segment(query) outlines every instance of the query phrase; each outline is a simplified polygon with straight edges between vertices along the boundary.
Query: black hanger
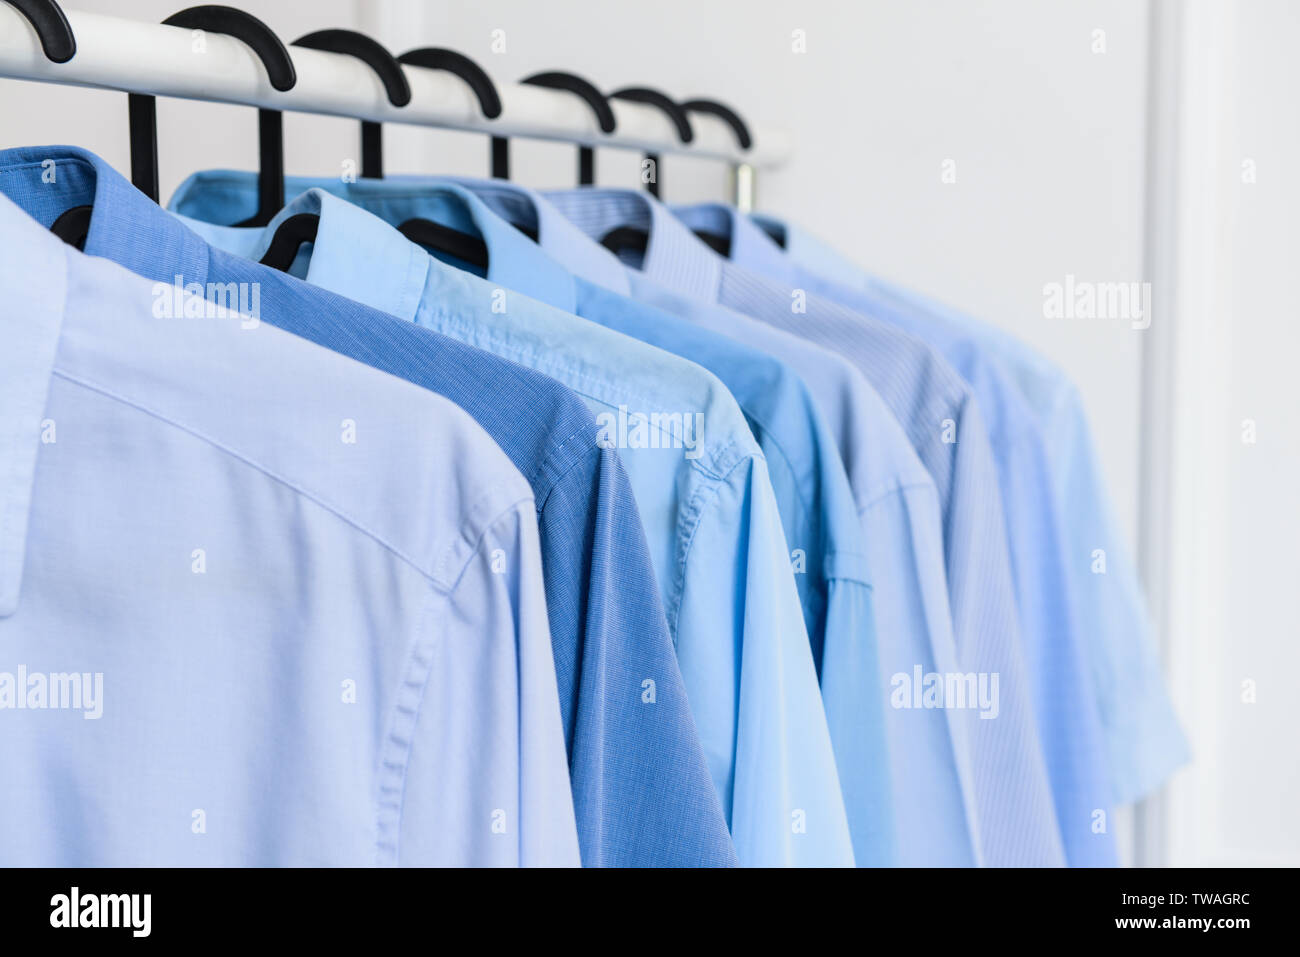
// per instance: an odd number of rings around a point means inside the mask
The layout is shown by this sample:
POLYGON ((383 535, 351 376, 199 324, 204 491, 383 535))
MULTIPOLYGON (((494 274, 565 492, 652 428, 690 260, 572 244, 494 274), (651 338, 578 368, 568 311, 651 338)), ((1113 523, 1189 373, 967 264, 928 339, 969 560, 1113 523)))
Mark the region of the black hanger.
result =
MULTIPOLYGON (((600 243, 614 253, 633 252, 643 256, 648 248, 649 234, 645 229, 624 226, 612 229, 601 238, 600 243)), ((729 237, 713 232, 698 229, 693 231, 694 235, 719 254, 725 258, 730 258, 731 241, 729 237)))
MULTIPOLYGON (((682 102, 679 106, 683 112, 702 112, 719 117, 731 127, 741 148, 746 151, 752 147, 752 138, 746 124, 736 112, 720 102, 704 99, 696 99, 682 102)), ((628 227, 618 227, 605 234, 601 240, 602 244, 616 254, 623 252, 634 252, 644 255, 648 245, 649 237, 645 230, 628 227)), ((730 238, 706 231, 696 230, 695 235, 723 256, 730 256, 730 238)))
MULTIPOLYGON (((599 242, 615 254, 633 252, 643 256, 648 248, 649 234, 645 229, 623 226, 612 229, 603 236, 599 242)), ((713 232, 702 230, 694 230, 694 235, 715 251, 725 258, 730 258, 731 238, 713 232)))
MULTIPOLYGON (((480 238, 423 218, 411 218, 396 228, 409 240, 430 249, 438 250, 486 271, 488 264, 488 250, 485 242, 480 238)), ((278 227, 260 263, 286 272, 298 254, 303 243, 315 242, 319 227, 319 214, 301 213, 289 217, 278 227)), ((535 232, 524 230, 535 240, 535 232)))
POLYGON ((266 252, 260 260, 261 264, 269 266, 283 272, 288 270, 304 243, 314 242, 317 236, 319 224, 319 215, 312 213, 299 213, 286 218, 277 229, 266 252))
POLYGON ((693 231, 696 236, 715 251, 725 258, 730 258, 731 241, 730 237, 704 230, 698 229, 693 231))
MULTIPOLYGON (((383 45, 362 33, 341 29, 328 29, 307 34, 293 41, 290 45, 353 56, 360 59, 373 69, 383 83, 388 100, 392 105, 400 107, 407 105, 411 98, 410 88, 400 64, 383 45)), ((380 122, 361 121, 361 177, 366 178, 382 178, 382 135, 380 122)))
MULTIPOLYGON (((446 70, 458 76, 470 86, 478 101, 481 112, 485 118, 494 119, 500 116, 502 110, 500 98, 493 82, 486 72, 470 58, 450 49, 429 47, 408 50, 397 58, 399 63, 430 69, 446 70)), ((497 138, 493 137, 492 144, 493 170, 497 165, 497 138)), ((502 163, 508 163, 508 159, 503 158, 502 163)))
POLYGON ((68 61, 76 54, 76 41, 66 17, 58 4, 52 0, 7 0, 13 7, 28 20, 36 32, 44 54, 50 62, 63 63, 68 61))
MULTIPOLYGON (((409 102, 410 92, 400 65, 451 71, 469 84, 485 117, 492 119, 501 114, 500 98, 490 77, 471 59, 451 50, 440 48, 419 48, 404 53, 392 61, 391 68, 376 53, 376 49, 387 57, 387 51, 363 35, 345 31, 322 31, 335 36, 323 39, 319 33, 302 38, 293 44, 354 54, 351 46, 357 37, 366 42, 369 60, 383 78, 385 72, 399 76, 406 95, 402 103, 394 99, 394 88, 385 81, 390 101, 399 106, 409 102)), ((414 218, 398 227, 408 239, 485 269, 487 265, 487 246, 481 239, 426 219, 414 218)), ((315 241, 320 219, 314 214, 297 214, 286 219, 278 229, 261 262, 282 270, 289 268, 303 243, 315 241)), ((382 177, 382 163, 379 149, 380 123, 363 122, 363 146, 362 177, 377 178, 382 177)))
POLYGON ((424 218, 411 218, 398 226, 399 231, 409 240, 427 248, 438 250, 486 271, 488 267, 488 247, 482 239, 424 218))
MULTIPOLYGON (((260 20, 241 10, 219 5, 202 5, 182 10, 161 22, 167 25, 229 35, 246 43, 257 55, 265 67, 272 88, 286 92, 296 84, 296 72, 287 51, 276 35, 260 20)), ((128 94, 132 183, 156 203, 159 197, 157 147, 156 101, 152 95, 128 94)), ((274 205, 271 215, 283 205, 283 137, 278 114, 273 111, 259 111, 259 149, 261 156, 259 179, 259 194, 262 210, 274 205), (273 113, 274 122, 270 122, 264 113, 273 113)))
POLYGON ((786 230, 783 226, 761 221, 757 223, 780 248, 786 248, 787 238, 786 230))
MULTIPOLYGON (((742 150, 749 150, 752 145, 752 139, 746 123, 734 110, 717 101, 705 99, 697 99, 683 102, 682 109, 689 112, 703 112, 720 118, 731 127, 742 150)), ((730 258, 731 237, 696 229, 695 235, 724 257, 730 258)))
POLYGON ((707 99, 693 99, 682 103, 681 108, 687 112, 702 112, 718 117, 728 124, 732 129, 742 150, 749 150, 752 145, 752 138, 746 124, 736 112, 718 101, 707 99))
MULTIPOLYGON (((71 59, 76 51, 75 37, 62 10, 54 0, 7 0, 30 23, 37 34, 44 54, 50 62, 63 63, 71 59)), ((52 233, 68 244, 83 250, 88 231, 92 208, 89 204, 69 208, 58 217, 50 227, 52 233)))
POLYGON ((633 252, 643 256, 648 248, 649 235, 646 230, 633 227, 616 227, 605 234, 599 242, 616 255, 623 252, 633 252))
MULTIPOLYGON (((679 139, 683 143, 690 143, 693 139, 693 131, 686 112, 667 96, 655 89, 644 87, 629 87, 611 93, 610 97, 656 106, 666 113, 675 126, 679 139)), ((644 158, 652 164, 652 177, 646 184, 647 190, 658 199, 660 195, 660 155, 652 153, 646 153, 644 158)))
MULTIPOLYGON (((410 88, 400 64, 380 43, 363 34, 345 29, 328 29, 307 34, 293 41, 290 45, 353 56, 363 61, 375 71, 383 84, 389 102, 398 107, 407 105, 411 98, 410 88)), ((319 225, 319 215, 310 213, 291 215, 280 223, 260 263, 287 272, 302 245, 315 240, 319 225)), ((361 173, 362 178, 382 178, 382 135, 380 122, 361 121, 362 156, 361 173)), ((264 222, 246 221, 243 225, 265 225, 283 205, 283 180, 279 203, 264 222)), ((281 120, 279 111, 259 110, 259 114, 274 114, 276 124, 281 120)), ((259 208, 258 219, 268 210, 259 208)))
POLYGON ((92 206, 88 204, 72 207, 63 212, 50 226, 50 231, 66 243, 73 246, 79 250, 84 250, 85 244, 88 234, 92 212, 92 206))
MULTIPOLYGON (((633 227, 618 227, 611 230, 601 238, 601 243, 613 253, 634 252, 643 256, 648 248, 649 235, 646 230, 633 227)), ((718 234, 701 230, 694 230, 695 235, 723 257, 730 258, 730 238, 718 234)))
MULTIPOLYGON (((615 132, 616 121, 607 99, 588 81, 574 74, 557 71, 549 71, 532 75, 520 81, 522 83, 571 92, 581 96, 595 112, 600 129, 605 133, 615 132)), ((494 137, 492 143, 492 174, 494 178, 509 179, 508 139, 504 137, 494 137)), ((594 148, 582 145, 579 149, 578 178, 579 185, 592 185, 594 181, 594 148)))

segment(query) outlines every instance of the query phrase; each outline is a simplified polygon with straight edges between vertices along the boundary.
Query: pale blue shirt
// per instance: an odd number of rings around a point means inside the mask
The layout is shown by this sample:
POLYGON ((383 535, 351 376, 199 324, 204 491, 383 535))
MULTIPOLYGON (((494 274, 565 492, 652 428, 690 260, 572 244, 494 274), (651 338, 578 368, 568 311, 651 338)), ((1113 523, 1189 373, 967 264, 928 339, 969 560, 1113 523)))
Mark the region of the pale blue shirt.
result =
POLYGON ((1190 749, 1168 694, 1138 576, 1113 510, 1080 395, 1063 371, 1009 334, 927 298, 863 274, 862 285, 879 296, 973 337, 1019 388, 1041 427, 1057 501, 1061 503, 1070 578, 1077 599, 1073 608, 1095 686, 1115 803, 1136 801, 1157 788, 1190 757, 1190 749))
MULTIPOLYGON (((573 389, 589 403, 607 440, 618 449, 632 478, 695 720, 742 865, 852 865, 853 857, 836 768, 797 591, 764 458, 729 392, 714 376, 692 363, 545 304, 572 304, 573 278, 468 192, 449 184, 436 191, 458 228, 481 234, 490 248, 487 281, 425 255, 423 271, 410 269, 410 254, 394 255, 393 243, 419 251, 380 219, 318 188, 300 195, 264 230, 239 230, 186 220, 214 245, 257 258, 281 222, 292 214, 312 211, 321 217, 315 242, 293 266, 306 280, 543 372, 573 389), (510 262, 525 262, 510 274, 546 302, 516 293, 498 271, 510 262)), ((185 186, 172 204, 184 210, 191 187, 185 186)))
POLYGON ((1117 862, 1113 830, 1109 825, 1112 789, 1092 671, 1088 665, 1084 633, 1078 628, 1076 581, 1088 564, 1068 556, 1061 508, 1048 463, 1046 443, 1032 412, 1014 382, 971 335, 899 300, 827 279, 794 264, 760 226, 730 207, 709 203, 674 210, 689 227, 724 238, 732 262, 817 294, 916 335, 943 354, 967 382, 985 414, 1001 487, 1018 611, 1036 698, 1035 709, 1068 862, 1075 866, 1112 866, 1117 862))
POLYGON ((644 254, 626 253, 623 261, 683 294, 728 306, 840 352, 863 372, 888 405, 935 482, 941 503, 950 604, 961 670, 943 678, 945 693, 916 699, 958 705, 969 739, 980 844, 986 864, 1064 864, 1064 853, 1035 716, 1033 687, 1021 636, 995 460, 981 411, 968 386, 942 356, 915 337, 806 291, 747 270, 718 256, 665 208, 640 191, 589 188, 551 192, 546 195, 587 234, 598 239, 618 227, 640 228, 649 234, 644 254), (957 693, 974 686, 975 694, 957 693))
POLYGON ((73 250, 0 195, 0 291, 7 306, 0 314, 0 532, 0 712, 7 772, 0 777, 0 860, 24 866, 331 865, 577 865, 578 849, 543 588, 535 509, 529 484, 479 426, 450 401, 260 322, 254 308, 241 315, 73 250))
MULTIPOLYGON (((889 694, 891 677, 898 674, 957 670, 946 587, 939 505, 934 483, 877 393, 849 363, 819 346, 732 311, 675 294, 625 265, 574 225, 540 194, 507 181, 459 179, 515 225, 536 231, 538 244, 576 275, 670 311, 699 330, 727 336, 781 358, 818 406, 818 432, 827 431, 847 474, 866 548, 877 637, 878 671, 850 653, 831 657, 821 665, 822 686, 859 865, 874 858, 869 805, 852 798, 871 790, 866 777, 878 773, 863 756, 861 739, 865 710, 872 697, 889 694), (873 681, 882 691, 863 694, 866 681, 873 681)), ((961 726, 949 727, 949 712, 885 707, 897 862, 907 866, 963 866, 977 861, 971 837, 968 748, 958 744, 961 726)), ((657 312, 645 325, 632 326, 640 337, 658 333, 655 342, 686 338, 679 326, 657 312)), ((743 408, 762 401, 732 387, 743 408)), ((787 449, 794 443, 783 434, 772 441, 787 449)), ((762 368, 752 355, 733 359, 762 368)), ((372 182, 367 191, 384 188, 372 182)))
MULTIPOLYGON (((697 362, 714 372, 732 392, 765 456, 792 561, 819 676, 858 866, 881 866, 897 861, 894 804, 905 805, 906 828, 899 836, 907 848, 904 861, 964 862, 970 858, 964 831, 954 840, 935 812, 952 793, 940 784, 953 762, 946 740, 936 759, 921 762, 922 743, 916 734, 905 735, 890 751, 876 631, 875 595, 892 582, 894 554, 882 576, 874 572, 853 494, 836 446, 836 438, 817 408, 811 390, 788 364, 724 335, 632 299, 628 271, 617 259, 571 224, 540 195, 505 181, 401 176, 378 180, 343 181, 291 178, 290 193, 314 183, 397 225, 414 215, 440 219, 449 211, 436 185, 453 181, 466 187, 509 222, 534 232, 543 251, 576 277, 572 312, 697 362), (905 793, 891 787, 895 770, 901 770, 909 786, 905 793)), ((205 207, 221 196, 226 203, 254 198, 254 181, 246 174, 211 171, 192 176, 175 200, 187 207, 205 207)), ((535 252, 515 251, 525 240, 506 233, 494 243, 489 269, 503 285, 526 291, 536 282, 535 252)), ((757 336, 785 337, 785 345, 820 352, 816 347, 758 323, 757 336)), ((928 720, 891 721, 896 728, 929 729, 943 719, 936 713, 928 720)), ((899 602, 892 590, 883 598, 893 606, 899 602)), ((553 300, 561 284, 546 284, 553 300)), ((824 371, 818 363, 813 370, 824 382, 824 371)), ((963 826, 958 799, 957 827, 963 826)))

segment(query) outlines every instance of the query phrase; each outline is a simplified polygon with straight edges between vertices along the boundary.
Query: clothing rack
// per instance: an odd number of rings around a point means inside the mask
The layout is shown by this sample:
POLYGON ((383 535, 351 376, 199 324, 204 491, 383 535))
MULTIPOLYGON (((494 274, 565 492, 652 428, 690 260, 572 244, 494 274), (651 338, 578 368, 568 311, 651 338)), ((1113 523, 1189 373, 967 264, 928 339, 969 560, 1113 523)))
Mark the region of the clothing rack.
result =
MULTIPOLYGON (((743 148, 735 130, 721 117, 705 112, 691 112, 692 139, 684 143, 669 113, 651 104, 615 97, 606 100, 616 122, 615 132, 605 133, 592 107, 570 91, 523 83, 499 83, 500 116, 486 118, 470 86, 454 73, 408 65, 401 68, 412 94, 407 105, 393 105, 376 70, 356 57, 297 45, 288 48, 298 78, 290 90, 274 89, 258 56, 248 45, 232 36, 208 31, 199 45, 190 29, 72 10, 62 14, 75 40, 75 53, 63 63, 50 59, 33 24, 12 3, 0 3, 0 76, 20 79, 351 118, 371 123, 397 123, 481 132, 498 138, 515 137, 570 142, 584 147, 636 149, 647 154, 688 154, 725 161, 734 167, 738 201, 743 205, 752 188, 754 170, 778 166, 788 157, 791 142, 782 131, 749 127, 751 146, 743 148)), ((46 13, 54 4, 32 4, 46 13)))

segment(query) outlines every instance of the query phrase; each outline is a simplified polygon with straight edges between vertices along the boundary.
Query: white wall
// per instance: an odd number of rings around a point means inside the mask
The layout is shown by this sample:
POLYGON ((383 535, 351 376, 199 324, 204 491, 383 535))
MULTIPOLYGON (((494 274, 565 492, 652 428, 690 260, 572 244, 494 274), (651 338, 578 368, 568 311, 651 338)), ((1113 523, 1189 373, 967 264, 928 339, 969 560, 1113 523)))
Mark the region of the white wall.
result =
POLYGON ((1193 0, 1180 8, 1180 148, 1165 173, 1178 181, 1175 220, 1159 226, 1177 255, 1167 283, 1181 305, 1165 346, 1171 359, 1170 402, 1155 410, 1153 442, 1168 442, 1169 470, 1164 485, 1170 512, 1162 542, 1156 542, 1167 650, 1179 703, 1191 731, 1197 760, 1173 782, 1157 818, 1164 859, 1176 864, 1290 864, 1300 862, 1300 737, 1296 732, 1294 676, 1300 668, 1300 616, 1295 599, 1295 545, 1300 529, 1296 490, 1300 485, 1300 396, 1294 387, 1294 358, 1300 345, 1300 306, 1287 285, 1300 259, 1296 222, 1300 192, 1293 170, 1300 164, 1300 125, 1292 115, 1288 92, 1299 83, 1300 8, 1284 0, 1226 3, 1221 0, 1193 0))
POLYGON ((1227 177, 1235 223, 1225 243, 1230 258, 1231 308, 1223 318, 1231 348, 1224 405, 1230 422, 1223 454, 1227 481, 1222 506, 1227 516, 1225 548, 1215 556, 1222 590, 1224 631, 1218 644, 1224 684, 1216 699, 1223 722, 1216 748, 1207 750, 1199 773, 1222 795, 1208 829, 1222 837, 1215 850, 1230 858, 1296 864, 1300 859, 1300 741, 1297 725, 1295 676, 1300 674, 1300 610, 1296 600, 1297 544, 1300 540, 1300 395, 1295 382, 1296 357, 1300 346, 1300 305, 1291 282, 1300 270, 1300 178, 1300 126, 1290 91, 1300 90, 1300 8, 1286 0, 1265 0, 1240 6, 1236 36, 1236 120, 1231 133, 1236 172, 1247 159, 1261 170, 1255 185, 1227 177), (1243 419, 1254 419, 1260 433, 1256 445, 1241 443, 1243 419), (1258 704, 1242 702, 1242 681, 1258 682, 1258 704))
MULTIPOLYGON (((449 46, 473 57, 498 80, 515 80, 541 68, 574 70, 606 90, 629 84, 657 86, 674 97, 711 96, 730 103, 756 123, 787 128, 796 150, 789 166, 759 177, 759 205, 798 221, 879 274, 902 281, 1009 328, 1066 367, 1085 397, 1124 528, 1137 534, 1144 334, 1119 321, 1045 319, 1042 288, 1069 275, 1098 282, 1144 279, 1147 131, 1148 3, 1123 0, 878 0, 859 2, 662 0, 651 5, 570 0, 427 3, 411 0, 236 0, 286 40, 325 26, 362 28, 397 52, 421 45, 449 46), (506 52, 491 52, 492 30, 505 30, 506 52), (807 37, 807 53, 791 52, 796 28, 807 37), (940 179, 944 161, 955 162, 956 183, 940 179)), ((1172 636, 1180 704, 1194 732, 1199 761, 1154 816, 1168 860, 1300 860, 1300 832, 1285 812, 1299 803, 1294 723, 1287 720, 1285 679, 1299 664, 1289 545, 1300 537, 1300 513, 1294 503, 1300 448, 1288 361, 1300 339, 1300 317, 1281 280, 1295 271, 1300 140, 1294 103, 1300 84, 1296 7, 1285 0, 1244 2, 1231 49, 1238 94, 1230 152, 1258 159, 1259 183, 1232 187, 1229 222, 1217 239, 1227 303, 1223 354, 1198 357, 1222 373, 1222 392, 1210 402, 1223 429, 1217 462, 1202 462, 1204 449, 1179 449, 1180 461, 1216 468, 1219 479, 1193 498, 1223 529, 1210 567, 1197 569, 1195 597, 1186 575, 1173 574, 1160 604, 1210 601, 1206 618, 1226 625, 1172 636), (1260 680, 1260 704, 1247 709, 1232 701, 1242 677, 1260 680), (1248 416, 1258 420, 1259 444, 1243 448, 1230 425, 1248 416), (1223 836, 1210 847, 1193 836, 1208 828, 1223 836)), ((76 142, 128 170, 125 95, 0 81, 0 145, 76 142)), ((220 105, 159 101, 161 183, 164 196, 194 168, 256 165, 254 112, 220 105)), ((487 144, 481 135, 391 127, 385 131, 389 170, 487 174, 487 144)), ((335 175, 358 151, 355 122, 290 115, 285 119, 288 171, 335 175)), ((725 199, 728 175, 718 163, 667 157, 662 170, 667 200, 725 199)), ((569 185, 575 173, 571 146, 516 142, 512 159, 516 178, 533 186, 569 185)), ((177 0, 66 0, 64 6, 157 21, 185 5, 177 0)), ((605 150, 598 157, 598 181, 636 185, 637 155, 605 150)), ((1178 512, 1184 524, 1198 520, 1196 506, 1178 512)), ((1174 238, 1178 226, 1167 222, 1156 231, 1174 238)))

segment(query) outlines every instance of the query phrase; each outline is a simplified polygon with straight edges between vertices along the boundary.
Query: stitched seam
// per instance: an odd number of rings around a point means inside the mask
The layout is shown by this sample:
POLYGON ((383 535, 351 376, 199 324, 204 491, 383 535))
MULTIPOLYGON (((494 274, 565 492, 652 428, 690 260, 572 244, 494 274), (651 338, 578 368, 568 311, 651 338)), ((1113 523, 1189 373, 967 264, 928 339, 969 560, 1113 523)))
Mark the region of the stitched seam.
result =
MULTIPOLYGON (((434 616, 440 599, 443 606, 450 607, 456 590, 454 585, 451 591, 436 593, 429 603, 426 617, 436 623, 427 642, 427 660, 421 661, 418 656, 422 642, 418 634, 408 661, 407 673, 415 665, 424 671, 422 675, 406 679, 399 689, 386 750, 401 750, 398 759, 381 762, 381 775, 387 770, 401 782, 388 790, 397 794, 388 806, 394 810, 393 833, 391 840, 377 844, 377 854, 382 855, 387 846, 391 845, 392 864, 396 864, 400 858, 400 840, 402 816, 404 812, 406 773, 414 748, 414 733, 432 672, 432 656, 438 642, 446 638, 446 625, 451 619, 450 615, 434 616), (402 689, 414 689, 418 685, 414 700, 407 709, 402 707, 402 689), (399 733, 404 714, 409 729, 404 741, 399 733)), ((502 510, 490 521, 484 523, 457 578, 456 586, 462 580, 465 571, 480 552, 490 531, 511 515, 525 498, 521 498, 502 510)), ((377 820, 382 819, 383 804, 377 810, 377 820)), ((422 622, 421 635, 428 622, 422 622)))
POLYGON ((434 651, 451 616, 435 614, 439 606, 450 605, 450 595, 435 591, 430 597, 417 634, 411 646, 396 695, 383 745, 380 751, 375 800, 375 859, 377 866, 395 866, 399 863, 401 825, 405 796, 405 787, 419 714, 432 670, 434 651))
MULTIPOLYGON (((451 330, 469 338, 459 340, 479 347, 480 342, 489 344, 493 353, 555 378, 562 378, 570 389, 596 402, 614 406, 628 404, 628 398, 616 394, 619 388, 590 375, 578 372, 560 362, 540 356, 526 348, 474 325, 464 323, 447 313, 439 312, 437 320, 441 327, 438 331, 451 330)), ((653 406, 669 407, 670 402, 655 396, 641 396, 634 401, 653 406)), ((672 433, 661 427, 657 431, 671 438, 672 433)))
POLYGON ((745 463, 755 461, 755 456, 747 456, 739 459, 722 475, 710 475, 711 481, 697 490, 690 500, 684 516, 679 522, 680 526, 690 529, 679 546, 681 558, 675 563, 671 602, 671 608, 666 610, 670 625, 670 633, 676 649, 681 607, 686 577, 685 571, 690 559, 690 553, 701 523, 705 496, 711 494, 716 498, 723 483, 729 480, 731 475, 745 463))

